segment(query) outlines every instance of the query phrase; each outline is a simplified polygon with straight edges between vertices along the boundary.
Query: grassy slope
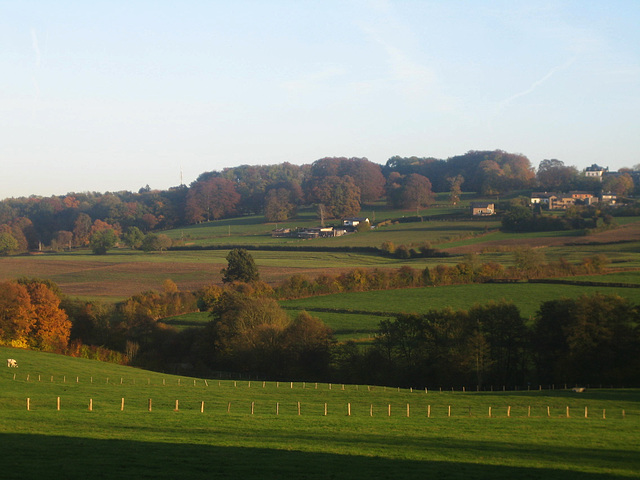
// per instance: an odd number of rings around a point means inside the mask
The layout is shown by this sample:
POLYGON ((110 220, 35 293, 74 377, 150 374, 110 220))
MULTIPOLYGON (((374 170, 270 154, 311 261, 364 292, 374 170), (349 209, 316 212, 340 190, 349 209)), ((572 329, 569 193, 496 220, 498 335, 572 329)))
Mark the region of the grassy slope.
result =
POLYGON ((427 475, 436 478, 566 478, 568 472, 581 472, 581 478, 633 478, 640 469, 635 442, 640 421, 640 393, 636 390, 593 390, 580 395, 564 390, 496 393, 431 392, 388 389, 381 387, 321 385, 282 384, 240 381, 210 381, 208 388, 203 381, 176 377, 95 362, 0 347, 1 355, 18 359, 19 369, 3 369, 0 374, 0 446, 3 452, 3 478, 85 478, 90 471, 96 478, 208 478, 220 476, 235 478, 423 478, 427 475), (25 411, 26 396, 31 398, 32 411, 25 411), (153 398, 153 412, 147 412, 148 399, 153 398), (57 396, 61 396, 61 411, 55 410, 57 396), (89 397, 93 399, 94 411, 87 411, 89 397), (125 397, 125 411, 120 411, 120 398, 125 397), (584 418, 584 406, 589 406, 590 418, 584 418), (347 416, 347 404, 352 403, 352 416, 347 416), (180 401, 180 411, 174 412, 176 398, 180 401), (301 402, 301 416, 297 415, 296 402, 301 402), (200 401, 205 401, 205 413, 200 413, 200 401), (276 401, 280 403, 280 415, 275 415, 276 401), (323 416, 324 402, 328 404, 328 416, 323 416), (493 410, 493 418, 487 418, 489 405, 493 410), (570 406, 571 418, 566 418, 566 406, 570 406), (511 406, 511 418, 507 418, 507 406, 511 406), (431 404, 431 419, 425 413, 431 404), (452 417, 446 416, 451 404, 452 417), (251 401, 256 407, 251 416, 251 401), (408 403, 411 415, 405 416, 408 403))
MULTIPOLYGON (((628 298, 635 303, 640 303, 640 288, 604 287, 595 287, 549 284, 477 284, 366 292, 357 292, 291 300, 280 302, 292 316, 298 311, 303 309, 320 318, 335 331, 338 341, 371 339, 376 331, 380 320, 391 317, 396 313, 425 312, 431 309, 442 309, 446 307, 457 309, 467 309, 476 304, 481 304, 491 300, 498 301, 503 299, 516 303, 525 319, 534 315, 541 302, 563 297, 574 298, 582 294, 594 293, 613 294, 628 298), (335 310, 350 310, 376 312, 389 312, 387 316, 358 313, 340 312, 335 310), (322 311, 317 309, 331 309, 335 311, 322 311)), ((640 271, 602 275, 571 277, 566 280, 615 283, 624 283, 640 285, 640 271)), ((208 313, 194 313, 170 318, 162 321, 179 329, 197 326, 201 326, 209 320, 208 313)))
POLYGON ((534 314, 541 302, 564 297, 574 298, 582 294, 597 292, 605 294, 616 294, 630 299, 635 303, 640 303, 640 288, 602 287, 589 287, 568 285, 542 284, 522 284, 478 284, 366 292, 358 292, 307 298, 282 302, 285 307, 292 309, 305 309, 312 311, 319 308, 326 309, 350 309, 360 311, 371 311, 417 313, 448 307, 455 309, 467 309, 478 303, 485 303, 491 300, 498 301, 503 300, 512 301, 519 307, 523 317, 529 317, 534 314))

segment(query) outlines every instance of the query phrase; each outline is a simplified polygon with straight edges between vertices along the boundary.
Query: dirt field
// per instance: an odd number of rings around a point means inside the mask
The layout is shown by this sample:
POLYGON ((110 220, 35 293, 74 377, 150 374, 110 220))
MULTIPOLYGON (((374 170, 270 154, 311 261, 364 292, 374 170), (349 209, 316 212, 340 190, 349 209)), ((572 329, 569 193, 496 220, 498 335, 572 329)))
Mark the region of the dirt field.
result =
MULTIPOLYGON (((158 261, 152 258, 148 261, 115 254, 99 258, 80 255, 78 259, 51 255, 31 255, 0 258, 0 280, 11 280, 21 277, 33 277, 50 279, 58 284, 65 294, 85 298, 102 298, 106 301, 119 300, 147 290, 160 290, 165 279, 170 278, 183 290, 195 290, 207 284, 221 282, 220 270, 227 266, 223 259, 184 261, 158 261)), ((616 229, 587 236, 563 236, 490 241, 446 249, 451 254, 462 254, 516 246, 548 247, 555 246, 633 241, 640 241, 640 221, 616 229)), ((350 270, 354 267, 328 268, 321 264, 303 267, 290 264, 286 266, 260 266, 261 279, 272 284, 276 283, 296 273, 313 277, 321 273, 336 274, 350 270)), ((393 264, 387 268, 396 268, 393 264)))

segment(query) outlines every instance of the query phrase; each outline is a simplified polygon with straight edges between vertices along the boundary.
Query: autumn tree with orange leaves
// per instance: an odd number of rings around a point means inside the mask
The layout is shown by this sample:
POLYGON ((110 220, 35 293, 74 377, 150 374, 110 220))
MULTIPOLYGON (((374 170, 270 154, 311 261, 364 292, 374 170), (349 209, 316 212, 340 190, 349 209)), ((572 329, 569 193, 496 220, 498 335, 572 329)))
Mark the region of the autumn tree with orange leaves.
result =
POLYGON ((54 285, 49 285, 45 282, 24 279, 17 282, 0 282, 0 343, 17 346, 28 346, 37 350, 54 351, 62 351, 67 347, 70 335, 71 325, 66 313, 60 307, 60 300, 54 285))

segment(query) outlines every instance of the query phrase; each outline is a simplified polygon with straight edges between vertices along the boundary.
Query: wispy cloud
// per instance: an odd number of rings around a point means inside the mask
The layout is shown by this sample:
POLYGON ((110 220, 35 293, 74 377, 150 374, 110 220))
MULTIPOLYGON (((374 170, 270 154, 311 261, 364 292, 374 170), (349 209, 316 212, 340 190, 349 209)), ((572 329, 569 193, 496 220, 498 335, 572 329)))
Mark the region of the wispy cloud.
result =
POLYGON ((41 54, 39 46, 37 34, 35 28, 32 27, 30 30, 31 35, 32 45, 35 55, 35 63, 36 67, 40 67, 41 63, 41 54))
POLYGON ((499 104, 499 108, 502 109, 507 107, 511 103, 517 99, 524 97, 531 94, 535 91, 541 86, 553 77, 555 73, 561 70, 568 68, 571 64, 575 62, 576 58, 575 57, 562 64, 554 67, 542 77, 531 84, 531 86, 526 89, 511 96, 503 100, 499 104))

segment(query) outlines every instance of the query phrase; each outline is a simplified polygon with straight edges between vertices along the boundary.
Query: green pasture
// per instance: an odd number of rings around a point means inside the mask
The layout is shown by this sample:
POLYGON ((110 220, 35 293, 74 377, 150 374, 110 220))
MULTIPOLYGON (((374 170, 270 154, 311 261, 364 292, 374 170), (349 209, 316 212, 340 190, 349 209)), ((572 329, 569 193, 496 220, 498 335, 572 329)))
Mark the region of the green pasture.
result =
POLYGON ((515 283, 516 284, 474 284, 392 290, 347 293, 314 297, 285 301, 281 304, 288 309, 304 309, 308 311, 326 310, 331 311, 353 311, 360 314, 364 312, 411 313, 424 313, 430 310, 450 307, 456 310, 466 310, 477 304, 504 300, 512 302, 519 308, 523 317, 528 318, 534 315, 540 304, 545 301, 557 299, 564 297, 575 298, 580 295, 598 292, 603 294, 618 295, 629 299, 636 304, 640 303, 640 288, 606 287, 592 287, 571 285, 515 283))
MULTIPOLYGON (((346 293, 283 301, 280 303, 293 318, 301 309, 319 318, 334 330, 338 341, 354 340, 359 342, 368 341, 374 336, 381 320, 390 318, 399 313, 424 313, 432 309, 441 309, 449 307, 456 309, 467 309, 477 304, 503 300, 511 301, 517 305, 523 317, 532 318, 541 302, 565 297, 574 298, 582 294, 597 293, 619 295, 640 305, 640 288, 609 287, 556 284, 517 283, 513 284, 476 284, 346 293)), ((592 276, 568 277, 561 280, 613 283, 622 283, 640 285, 640 270, 592 276)), ((161 321, 179 330, 186 328, 202 326, 211 319, 207 312, 181 315, 167 318, 161 321)))
POLYGON ((637 478, 640 462, 637 452, 637 431, 640 424, 640 391, 595 389, 580 394, 558 387, 505 392, 456 391, 396 389, 379 386, 276 382, 256 380, 224 380, 178 377, 92 361, 1 347, 2 356, 18 360, 18 369, 4 368, 0 374, 0 446, 3 452, 3 479, 60 478, 218 478, 417 478, 486 479, 539 478, 562 479, 577 475, 588 479, 637 478))

